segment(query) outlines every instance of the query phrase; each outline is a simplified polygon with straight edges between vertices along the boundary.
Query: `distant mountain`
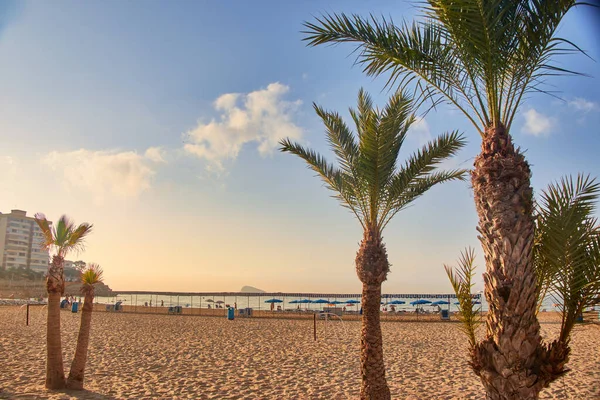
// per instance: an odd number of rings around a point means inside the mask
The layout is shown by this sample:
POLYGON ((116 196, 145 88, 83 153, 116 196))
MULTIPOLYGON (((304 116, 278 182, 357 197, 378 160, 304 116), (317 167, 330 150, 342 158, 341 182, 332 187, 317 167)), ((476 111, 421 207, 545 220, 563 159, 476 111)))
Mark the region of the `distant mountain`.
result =
POLYGON ((240 291, 240 292, 247 293, 266 293, 265 291, 251 286, 243 286, 240 291))

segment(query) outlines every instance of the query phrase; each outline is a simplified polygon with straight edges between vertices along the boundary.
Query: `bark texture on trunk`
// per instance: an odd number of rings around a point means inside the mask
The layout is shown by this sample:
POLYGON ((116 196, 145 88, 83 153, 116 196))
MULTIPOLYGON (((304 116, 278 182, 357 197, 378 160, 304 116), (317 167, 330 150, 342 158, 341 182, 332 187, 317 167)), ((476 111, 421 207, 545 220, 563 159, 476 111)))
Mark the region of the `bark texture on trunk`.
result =
POLYGON ((523 155, 514 146, 510 137, 503 126, 497 126, 488 129, 482 143, 482 151, 475 161, 475 168, 472 174, 472 182, 479 221, 478 228, 486 262, 486 272, 484 276, 486 301, 490 304, 486 322, 487 332, 486 339, 476 345, 472 353, 472 367, 481 378, 489 400, 520 400, 537 399, 542 388, 548 385, 560 364, 559 359, 569 353, 558 344, 542 345, 536 314, 536 281, 532 254, 534 234, 533 205, 533 193, 530 182, 530 168, 523 155))
POLYGON ((46 283, 48 295, 47 334, 47 357, 46 380, 46 388, 51 389, 63 389, 65 386, 65 378, 62 354, 60 320, 60 303, 62 294, 64 293, 63 258, 58 256, 54 256, 49 268, 46 283))
POLYGON ((385 367, 383 357, 383 345, 380 318, 381 284, 387 277, 389 266, 386 250, 379 232, 375 229, 367 229, 356 257, 356 263, 357 275, 363 284, 362 299, 362 307, 363 311, 361 337, 361 372, 362 380, 360 398, 364 400, 390 400, 391 396, 385 375, 385 367))
POLYGON ((84 376, 89 344, 89 339, 91 328, 91 324, 93 309, 93 303, 94 295, 90 292, 86 293, 82 310, 80 330, 78 336, 75 354, 71 366, 67 382, 67 388, 79 390, 83 389, 84 376))

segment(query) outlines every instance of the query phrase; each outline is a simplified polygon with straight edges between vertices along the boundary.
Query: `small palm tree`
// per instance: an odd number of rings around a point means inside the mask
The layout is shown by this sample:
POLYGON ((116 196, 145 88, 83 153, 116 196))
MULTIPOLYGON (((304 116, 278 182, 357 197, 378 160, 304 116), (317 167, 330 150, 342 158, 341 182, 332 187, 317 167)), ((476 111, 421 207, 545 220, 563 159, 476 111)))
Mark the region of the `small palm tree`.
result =
POLYGON ((314 109, 325 125, 327 138, 338 162, 338 167, 329 163, 320 155, 286 139, 281 141, 281 151, 295 154, 304 160, 312 170, 316 171, 329 189, 335 192, 335 197, 356 216, 364 231, 360 248, 356 256, 356 272, 363 285, 362 296, 361 367, 362 376, 361 399, 390 399, 390 393, 385 376, 380 316, 381 284, 386 280, 390 265, 382 235, 383 230, 395 214, 402 210, 436 184, 458 179, 462 180, 466 171, 462 170, 440 171, 436 169, 437 165, 456 153, 465 143, 461 135, 455 132, 438 137, 411 156, 404 165, 398 166, 397 159, 409 128, 415 120, 413 100, 404 93, 399 92, 392 96, 383 110, 374 108, 370 96, 361 89, 358 95, 358 110, 349 109, 356 126, 357 138, 337 113, 326 111, 314 104, 314 109))
POLYGON ((47 354, 46 385, 47 389, 61 389, 65 387, 65 381, 62 351, 60 325, 60 300, 65 288, 64 277, 64 258, 69 252, 82 249, 86 237, 92 230, 92 225, 85 223, 78 226, 64 214, 53 227, 43 214, 39 213, 35 215, 35 219, 43 234, 43 243, 44 247, 55 251, 47 273, 46 286, 48 293, 47 338, 47 354))
POLYGON ((100 266, 96 264, 90 264, 86 269, 82 271, 81 280, 82 285, 81 289, 81 293, 84 297, 84 301, 81 318, 81 323, 74 358, 72 362, 70 372, 67 381, 67 388, 81 390, 83 387, 84 376, 90 335, 94 296, 94 285, 102 282, 103 276, 103 272, 100 266))
POLYGON ((600 192, 600 185, 588 176, 579 175, 575 180, 571 177, 561 179, 543 191, 537 208, 536 228, 535 265, 538 278, 538 304, 548 295, 558 304, 563 317, 559 336, 557 340, 568 356, 570 349, 568 345, 571 333, 578 316, 588 307, 593 305, 600 293, 600 225, 594 215, 600 192))
MULTIPOLYGON (((523 154, 513 143, 510 131, 517 112, 529 93, 544 92, 542 84, 548 76, 575 73, 551 64, 551 59, 557 54, 582 51, 569 41, 556 37, 557 30, 565 15, 578 3, 573 0, 425 0, 419 6, 426 19, 397 27, 390 21, 343 14, 318 18, 315 23, 305 23, 309 45, 349 42, 359 45, 358 60, 368 75, 377 76, 389 73, 388 85, 414 83, 418 91, 435 104, 444 101, 459 110, 474 126, 482 138, 481 153, 475 160, 471 178, 479 221, 478 229, 486 261, 485 292, 490 308, 487 319, 488 337, 477 349, 476 373, 481 378, 490 399, 536 399, 540 390, 559 376, 540 374, 539 364, 550 358, 549 354, 564 353, 558 349, 547 349, 542 342, 537 318, 535 275, 532 250, 534 241, 533 194, 530 182, 530 168, 523 154)), ((546 367, 556 371, 564 362, 554 358, 556 365, 546 367)))
MULTIPOLYGON (((552 184, 543 191, 535 212, 536 228, 536 241, 534 246, 537 296, 540 305, 546 296, 551 296, 562 314, 561 327, 558 337, 549 344, 545 345, 544 359, 538 360, 538 374, 547 381, 563 375, 568 371, 566 365, 571 350, 569 344, 573 327, 585 308, 593 305, 600 294, 600 226, 597 219, 593 216, 600 192, 600 186, 593 179, 579 175, 575 181, 571 177, 561 179, 560 183, 552 184)), ((462 255, 456 270, 446 266, 445 268, 459 301, 462 326, 468 338, 471 364, 476 371, 482 368, 477 353, 480 343, 477 342, 475 333, 479 323, 478 313, 473 308, 471 289, 475 269, 474 262, 474 251, 470 248, 462 255)))

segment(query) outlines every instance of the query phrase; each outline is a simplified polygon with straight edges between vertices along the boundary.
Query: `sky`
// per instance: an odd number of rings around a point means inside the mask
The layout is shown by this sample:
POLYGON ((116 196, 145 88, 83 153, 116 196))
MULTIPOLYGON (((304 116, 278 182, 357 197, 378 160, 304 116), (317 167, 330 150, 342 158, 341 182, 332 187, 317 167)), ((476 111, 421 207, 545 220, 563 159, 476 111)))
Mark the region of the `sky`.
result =
MULTIPOLYGON (((331 158, 320 121, 311 107, 314 102, 349 119, 348 108, 355 106, 358 90, 363 86, 381 106, 390 94, 383 78, 366 77, 354 62, 351 45, 305 47, 302 23, 324 13, 340 12, 391 16, 395 21, 412 20, 416 14, 412 3, 395 1, 211 2, 180 1, 108 2, 0 2, 0 212, 16 209, 45 213, 51 221, 63 214, 95 226, 84 251, 67 258, 99 263, 105 271, 105 281, 115 290, 200 291, 236 291, 246 284, 270 291, 359 293, 361 288, 353 262, 363 233, 359 222, 337 202, 299 158, 277 151, 279 139, 289 136, 331 158)), ((557 64, 590 75, 585 77, 551 77, 547 84, 560 98, 535 93, 526 99, 510 131, 532 166, 532 183, 537 193, 560 176, 582 172, 600 177, 599 147, 600 101, 600 51, 596 37, 597 27, 586 10, 573 10, 558 32, 589 52, 590 59, 580 55, 558 58, 557 64)), ((451 293, 443 264, 453 264, 464 247, 473 246, 478 254, 477 290, 482 290, 483 261, 475 230, 477 219, 469 183, 455 182, 436 187, 394 218, 383 233, 392 267, 383 293, 451 293)), ((465 133, 469 143, 447 166, 471 167, 481 139, 465 117, 450 107, 441 107, 413 126, 400 157, 405 157, 436 136, 455 129, 465 133)))

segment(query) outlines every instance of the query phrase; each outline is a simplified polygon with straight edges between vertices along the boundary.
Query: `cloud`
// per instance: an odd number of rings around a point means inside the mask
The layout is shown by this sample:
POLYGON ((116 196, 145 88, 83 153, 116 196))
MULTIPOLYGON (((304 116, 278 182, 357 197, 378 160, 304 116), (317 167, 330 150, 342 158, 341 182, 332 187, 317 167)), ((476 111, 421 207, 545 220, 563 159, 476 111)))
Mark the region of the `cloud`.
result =
POLYGON ((433 139, 430 131, 430 127, 425 119, 421 117, 416 117, 415 121, 410 127, 407 133, 407 137, 414 138, 421 147, 426 144, 433 139))
POLYGON ((583 98, 575 98, 575 99, 568 101, 567 104, 569 107, 581 112, 588 113, 588 112, 596 110, 600 110, 600 106, 596 103, 587 100, 583 98))
POLYGON ((213 106, 221 114, 217 119, 213 119, 208 123, 199 122, 197 126, 184 135, 188 142, 184 146, 184 150, 190 154, 207 161, 207 169, 224 171, 224 161, 236 159, 244 145, 252 143, 256 145, 260 155, 265 156, 272 153, 276 148, 280 139, 287 137, 298 139, 302 136, 302 130, 292 121, 302 101, 287 102, 281 98, 289 91, 289 87, 278 83, 270 83, 267 88, 245 94, 235 93, 225 94, 216 99, 213 106))
POLYGON ((156 163, 166 163, 166 161, 164 158, 164 150, 159 147, 151 147, 146 150, 146 151, 144 155, 147 159, 156 163))
POLYGON ((534 109, 530 109, 524 113, 525 120, 525 124, 522 128, 521 131, 527 134, 530 134, 534 136, 544 136, 549 134, 553 129, 556 124, 556 120, 554 118, 548 117, 538 112, 534 109))
POLYGON ((97 201, 102 202, 107 193, 121 197, 135 197, 151 187, 151 181, 156 172, 155 164, 165 162, 160 148, 149 148, 142 156, 134 151, 119 152, 115 151, 92 151, 84 149, 68 152, 51 152, 42 158, 42 163, 48 166, 53 170, 61 174, 67 187, 86 191, 93 195, 97 201))

